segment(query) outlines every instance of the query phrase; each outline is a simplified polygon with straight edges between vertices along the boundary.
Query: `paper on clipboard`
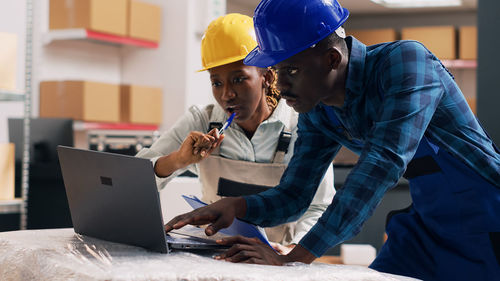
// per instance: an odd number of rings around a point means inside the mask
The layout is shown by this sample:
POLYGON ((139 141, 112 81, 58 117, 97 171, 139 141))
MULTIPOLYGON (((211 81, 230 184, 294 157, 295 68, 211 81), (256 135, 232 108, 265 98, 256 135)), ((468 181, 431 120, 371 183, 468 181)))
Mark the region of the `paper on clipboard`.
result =
MULTIPOLYGON (((264 243, 268 245, 272 248, 270 244, 264 231, 256 226, 242 221, 236 218, 235 219, 230 227, 218 231, 224 234, 232 236, 239 235, 246 237, 256 237, 264 243)), ((194 209, 195 209, 208 205, 202 201, 195 196, 188 196, 182 195, 185 201, 194 209)))

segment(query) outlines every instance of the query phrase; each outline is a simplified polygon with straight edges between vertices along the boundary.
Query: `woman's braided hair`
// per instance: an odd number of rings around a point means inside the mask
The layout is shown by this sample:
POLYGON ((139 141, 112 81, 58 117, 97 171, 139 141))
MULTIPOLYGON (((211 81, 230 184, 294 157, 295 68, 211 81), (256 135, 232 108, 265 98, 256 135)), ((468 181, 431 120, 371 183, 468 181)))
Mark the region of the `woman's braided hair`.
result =
POLYGON ((271 71, 271 72, 273 76, 273 81, 269 86, 267 90, 266 96, 266 100, 269 107, 272 112, 277 106, 280 99, 280 93, 278 89, 277 88, 277 76, 276 72, 272 69, 270 68, 266 68, 268 69, 264 69, 264 71, 271 71))

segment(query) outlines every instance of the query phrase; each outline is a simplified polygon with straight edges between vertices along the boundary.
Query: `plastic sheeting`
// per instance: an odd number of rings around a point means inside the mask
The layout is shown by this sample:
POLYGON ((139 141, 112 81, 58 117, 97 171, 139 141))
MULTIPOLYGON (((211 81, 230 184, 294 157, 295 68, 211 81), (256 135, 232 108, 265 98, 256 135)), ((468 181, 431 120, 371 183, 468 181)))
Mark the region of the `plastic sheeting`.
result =
POLYGON ((315 263, 308 265, 300 263, 296 263, 285 266, 269 266, 242 264, 237 264, 213 259, 214 252, 173 252, 169 254, 154 253, 141 248, 110 242, 76 234, 72 229, 50 229, 7 232, 0 233, 0 280, 201 280, 315 280, 415 280, 410 278, 382 273, 360 266, 334 265, 315 263))

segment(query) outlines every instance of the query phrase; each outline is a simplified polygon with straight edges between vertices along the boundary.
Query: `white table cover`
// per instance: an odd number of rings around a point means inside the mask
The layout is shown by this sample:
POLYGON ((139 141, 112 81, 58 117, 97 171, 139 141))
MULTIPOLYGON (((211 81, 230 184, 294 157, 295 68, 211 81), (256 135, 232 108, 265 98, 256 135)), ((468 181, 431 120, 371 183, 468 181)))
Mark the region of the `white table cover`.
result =
POLYGON ((303 280, 407 280, 415 280, 410 278, 382 273, 360 266, 334 265, 315 263, 309 265, 300 263, 295 263, 284 266, 271 266, 238 264, 212 259, 213 252, 195 253, 177 251, 169 254, 162 254, 148 251, 142 248, 119 244, 79 235, 74 233, 73 229, 51 229, 47 230, 36 230, 5 232, 0 233, 0 280, 185 280, 303 280))

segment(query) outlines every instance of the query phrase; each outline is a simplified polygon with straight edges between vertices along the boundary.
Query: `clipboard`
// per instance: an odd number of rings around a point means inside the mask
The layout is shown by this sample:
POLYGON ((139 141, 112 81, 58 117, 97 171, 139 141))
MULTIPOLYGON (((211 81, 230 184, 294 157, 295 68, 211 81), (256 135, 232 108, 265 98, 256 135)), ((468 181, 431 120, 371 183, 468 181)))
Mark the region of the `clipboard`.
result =
MULTIPOLYGON (((239 235, 251 238, 256 237, 264 243, 268 245, 272 248, 263 229, 254 225, 240 220, 235 218, 233 222, 229 227, 220 230, 218 231, 222 233, 231 236, 239 235)), ((190 196, 182 195, 183 199, 194 209, 195 209, 208 205, 195 196, 190 196)))

